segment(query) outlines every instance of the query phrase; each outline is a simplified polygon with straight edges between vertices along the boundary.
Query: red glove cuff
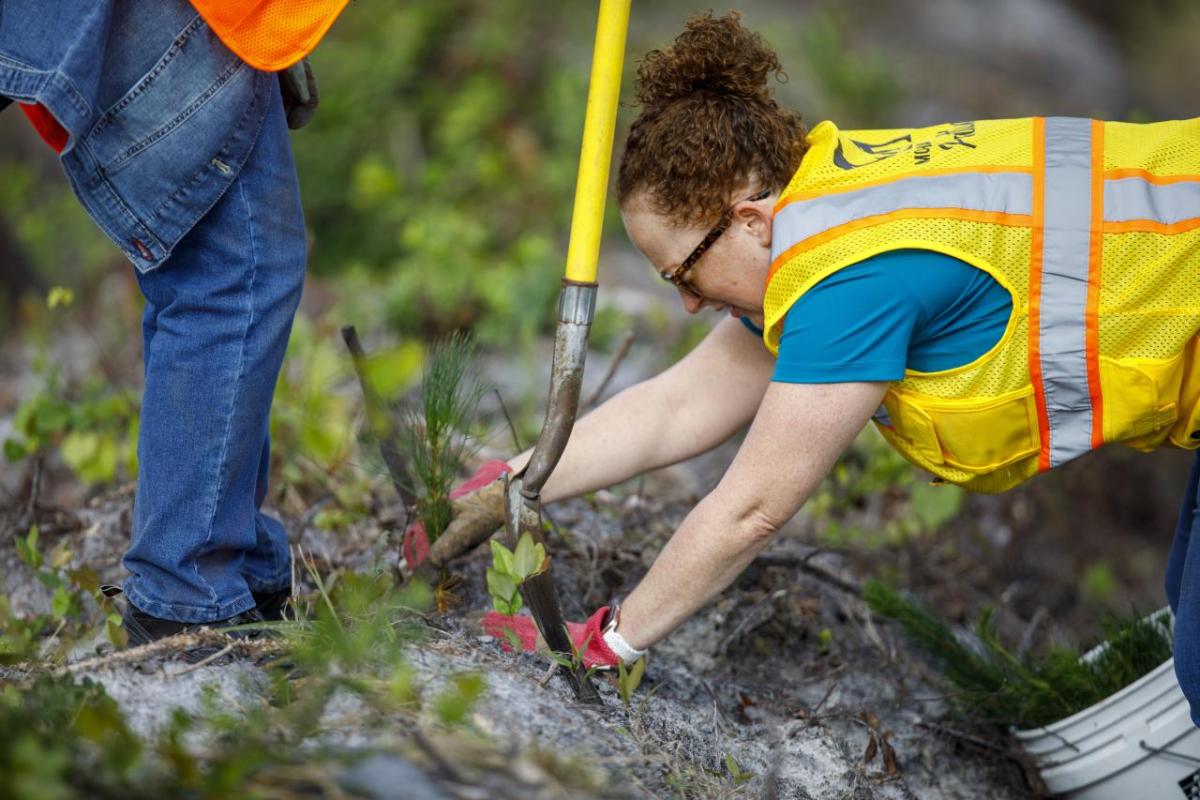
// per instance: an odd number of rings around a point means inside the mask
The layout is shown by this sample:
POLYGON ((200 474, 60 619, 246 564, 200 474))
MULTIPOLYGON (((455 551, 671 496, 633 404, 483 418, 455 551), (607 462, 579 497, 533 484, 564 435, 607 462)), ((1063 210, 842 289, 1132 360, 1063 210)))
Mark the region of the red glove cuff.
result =
MULTIPOLYGON (((599 609, 584 623, 567 622, 567 626, 572 642, 577 649, 583 649, 582 663, 585 668, 615 668, 621 660, 608 646, 604 640, 603 630, 610 608, 606 606, 599 609)), ((510 635, 506 635, 506 631, 511 631, 519 639, 522 649, 530 651, 536 649, 538 632, 534 621, 531 617, 523 615, 510 616, 492 610, 484 616, 483 626, 486 633, 501 640, 503 650, 511 651, 510 635)))
MULTIPOLYGON (((430 546, 426 530, 421 522, 417 521, 410 525, 404 532, 401 548, 404 560, 410 569, 424 562, 428 557, 430 546)), ((466 481, 451 490, 450 499, 455 500, 492 483, 502 475, 512 471, 506 462, 499 460, 493 460, 485 463, 466 481)))
MULTIPOLYGON (((585 623, 583 638, 588 642, 583 661, 585 667, 616 667, 621 661, 620 657, 610 649, 604 639, 604 627, 608 620, 609 606, 604 606, 595 612, 585 623)), ((576 641, 577 646, 581 645, 581 641, 576 641)))
POLYGON ((454 488, 450 494, 450 499, 455 500, 492 483, 502 475, 511 471, 511 467, 505 462, 500 460, 492 460, 483 464, 468 480, 454 488))

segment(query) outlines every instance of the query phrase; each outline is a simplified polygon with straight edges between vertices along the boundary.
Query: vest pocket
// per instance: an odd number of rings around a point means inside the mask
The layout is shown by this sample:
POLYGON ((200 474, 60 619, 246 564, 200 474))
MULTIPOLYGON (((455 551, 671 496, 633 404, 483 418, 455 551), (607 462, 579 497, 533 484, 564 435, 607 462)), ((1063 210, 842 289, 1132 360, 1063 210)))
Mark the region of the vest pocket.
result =
MULTIPOLYGON (((1174 430, 1172 426, 1179 417, 1178 399, 1183 371, 1183 352, 1169 359, 1159 360, 1144 359, 1119 361, 1102 356, 1098 360, 1103 401, 1102 410, 1104 438, 1106 442, 1117 442, 1136 449, 1148 451, 1160 446, 1174 430)), ((1200 440, 1183 446, 1196 447, 1200 440)))
POLYGON ((1176 425, 1172 427, 1169 433, 1170 443, 1181 448, 1194 449, 1200 446, 1200 352, 1200 337, 1193 337, 1185 346, 1180 358, 1180 380, 1176 394, 1181 412, 1176 425))
POLYGON ((1004 467, 1038 451, 1037 415, 1032 386, 989 399, 946 400, 895 390, 890 391, 885 401, 894 424, 894 431, 937 465, 944 463, 974 474, 983 474, 1004 467))

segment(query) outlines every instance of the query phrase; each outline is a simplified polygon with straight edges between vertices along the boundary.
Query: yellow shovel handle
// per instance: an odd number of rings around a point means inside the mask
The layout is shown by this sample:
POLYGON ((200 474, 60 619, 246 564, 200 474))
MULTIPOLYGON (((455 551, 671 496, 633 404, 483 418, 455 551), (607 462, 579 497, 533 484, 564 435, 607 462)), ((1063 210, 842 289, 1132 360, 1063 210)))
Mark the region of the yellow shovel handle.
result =
POLYGON ((586 109, 581 155, 577 181, 565 275, 566 280, 582 283, 594 283, 596 278, 621 79, 631 0, 601 0, 586 109))

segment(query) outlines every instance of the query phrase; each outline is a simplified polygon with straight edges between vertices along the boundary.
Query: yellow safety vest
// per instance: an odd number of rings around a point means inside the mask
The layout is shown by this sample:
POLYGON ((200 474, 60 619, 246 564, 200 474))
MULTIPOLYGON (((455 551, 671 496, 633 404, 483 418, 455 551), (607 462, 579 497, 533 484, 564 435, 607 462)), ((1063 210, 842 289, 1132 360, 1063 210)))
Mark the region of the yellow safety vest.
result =
POLYGON ((975 491, 1000 492, 1111 441, 1149 451, 1164 444, 1187 448, 1200 446, 1200 136, 1200 119, 1140 124, 1069 118, 1031 118, 952 123, 919 129, 843 131, 824 121, 807 136, 810 147, 775 208, 771 267, 764 298, 764 343, 776 354, 785 313, 810 287, 839 269, 892 249, 919 248, 948 254, 986 271, 1013 295, 1013 311, 999 343, 973 362, 953 369, 926 373, 910 370, 889 388, 875 421, 884 437, 909 460, 946 480, 975 491))

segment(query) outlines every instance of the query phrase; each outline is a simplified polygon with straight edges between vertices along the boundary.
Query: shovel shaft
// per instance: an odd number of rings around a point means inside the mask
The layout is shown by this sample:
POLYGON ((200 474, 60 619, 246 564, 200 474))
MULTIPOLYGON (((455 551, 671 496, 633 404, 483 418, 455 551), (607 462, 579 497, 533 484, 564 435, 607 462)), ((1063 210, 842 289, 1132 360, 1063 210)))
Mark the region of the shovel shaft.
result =
MULTIPOLYGON (((595 306, 597 268, 631 0, 600 0, 600 5, 566 268, 560 300, 548 407, 543 427, 526 468, 507 483, 506 510, 508 537, 514 545, 525 532, 537 542, 543 542, 540 492, 564 451, 577 414, 589 333, 595 306)), ((522 583, 521 590, 545 641, 557 653, 571 657, 572 646, 550 569, 522 583)), ((564 670, 578 700, 597 703, 601 700, 582 667, 564 670)))
POLYGON ((565 276, 570 281, 589 283, 596 281, 597 268, 621 79, 631 0, 601 0, 591 71, 565 276))

